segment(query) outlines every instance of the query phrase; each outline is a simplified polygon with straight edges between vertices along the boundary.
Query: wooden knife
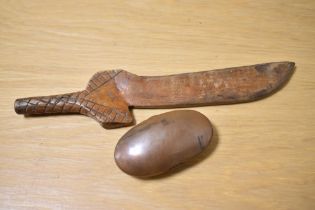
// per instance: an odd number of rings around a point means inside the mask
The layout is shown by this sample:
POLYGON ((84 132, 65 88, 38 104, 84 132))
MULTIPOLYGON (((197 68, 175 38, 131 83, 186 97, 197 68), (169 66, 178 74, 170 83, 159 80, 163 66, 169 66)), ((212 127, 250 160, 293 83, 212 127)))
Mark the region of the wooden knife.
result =
POLYGON ((85 90, 72 93, 58 95, 22 98, 15 100, 15 113, 29 115, 61 114, 76 113, 85 115, 93 118, 99 122, 104 128, 111 128, 131 125, 134 120, 129 108, 171 108, 240 103, 254 101, 265 97, 272 94, 280 88, 288 81, 294 70, 295 62, 274 62, 268 63, 238 67, 198 72, 163 76, 139 76, 123 70, 114 70, 98 72, 91 78, 85 90))

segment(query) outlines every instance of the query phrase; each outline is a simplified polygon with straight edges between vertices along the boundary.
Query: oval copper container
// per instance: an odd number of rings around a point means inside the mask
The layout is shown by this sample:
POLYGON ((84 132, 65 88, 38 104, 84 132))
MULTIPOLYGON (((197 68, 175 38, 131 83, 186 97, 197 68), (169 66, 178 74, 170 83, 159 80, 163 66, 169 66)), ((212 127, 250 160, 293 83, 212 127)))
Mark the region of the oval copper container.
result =
POLYGON ((212 126, 208 118, 196 111, 188 110, 183 110, 179 111, 172 111, 151 117, 128 131, 118 142, 115 149, 115 161, 119 168, 130 175, 142 177, 148 177, 158 175, 166 172, 173 167, 190 159, 202 152, 209 144, 212 136, 212 126))

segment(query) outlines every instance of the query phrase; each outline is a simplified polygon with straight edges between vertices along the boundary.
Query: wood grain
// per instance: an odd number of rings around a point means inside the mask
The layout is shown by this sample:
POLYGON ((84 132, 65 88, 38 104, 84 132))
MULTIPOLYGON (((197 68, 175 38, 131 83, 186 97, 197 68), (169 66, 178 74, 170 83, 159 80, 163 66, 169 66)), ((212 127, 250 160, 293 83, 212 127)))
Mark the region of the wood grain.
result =
MULTIPOLYGON (((315 113, 314 108, 315 78, 315 2, 310 0, 247 1, 243 0, 221 1, 82 1, 1 1, 0 8, 0 209, 7 209, 305 209, 315 209, 315 113), (209 117, 215 126, 215 140, 209 149, 196 160, 165 176, 154 179, 144 180, 131 177, 121 172, 115 164, 113 155, 116 142, 129 128, 105 130, 92 119, 82 116, 60 116, 25 118, 15 114, 13 107, 14 99, 37 95, 50 95, 78 91, 85 87, 87 81, 97 70, 124 69, 139 75, 164 75, 262 63, 283 60, 295 61, 297 68, 291 80, 281 91, 266 99, 246 104, 193 108, 209 117)), ((169 110, 156 110, 138 109, 133 112, 138 122, 169 110)))

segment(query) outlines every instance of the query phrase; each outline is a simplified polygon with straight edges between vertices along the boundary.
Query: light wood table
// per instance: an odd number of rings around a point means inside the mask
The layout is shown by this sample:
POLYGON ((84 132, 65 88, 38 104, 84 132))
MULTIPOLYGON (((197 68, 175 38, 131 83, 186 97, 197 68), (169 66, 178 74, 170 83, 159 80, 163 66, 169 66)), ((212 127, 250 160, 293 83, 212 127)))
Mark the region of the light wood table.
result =
MULTIPOLYGON (((309 0, 247 1, 243 0, 221 1, 79 1, 0 1, 0 209, 58 209, 207 209, 315 209, 315 94, 315 1, 309 0), (270 97, 253 103, 221 106, 198 107, 193 109, 201 112, 211 119, 215 127, 215 135, 211 147, 201 156, 169 174, 154 179, 144 180, 125 175, 115 164, 113 154, 117 141, 130 127, 105 131, 95 120, 80 115, 25 118, 15 114, 13 107, 14 99, 21 97, 65 93, 80 90, 85 86, 89 78, 97 71, 121 68, 139 75, 162 75, 206 70, 284 60, 295 61, 297 68, 291 80, 282 90, 270 97)), ((150 117, 170 110, 144 110, 135 109, 134 114, 138 123, 150 117)))

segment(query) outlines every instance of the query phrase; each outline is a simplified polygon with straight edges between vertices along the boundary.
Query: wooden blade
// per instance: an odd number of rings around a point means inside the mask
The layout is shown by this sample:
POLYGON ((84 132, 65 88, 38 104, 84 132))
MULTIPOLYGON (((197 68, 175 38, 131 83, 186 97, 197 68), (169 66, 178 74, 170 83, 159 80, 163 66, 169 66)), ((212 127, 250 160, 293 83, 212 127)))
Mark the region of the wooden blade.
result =
POLYGON ((269 63, 207 71, 165 76, 138 76, 125 71, 122 71, 115 79, 117 87, 129 105, 138 108, 152 108, 175 107, 180 107, 237 103, 253 101, 263 98, 275 92, 288 81, 294 70, 295 62, 276 62, 269 63))

